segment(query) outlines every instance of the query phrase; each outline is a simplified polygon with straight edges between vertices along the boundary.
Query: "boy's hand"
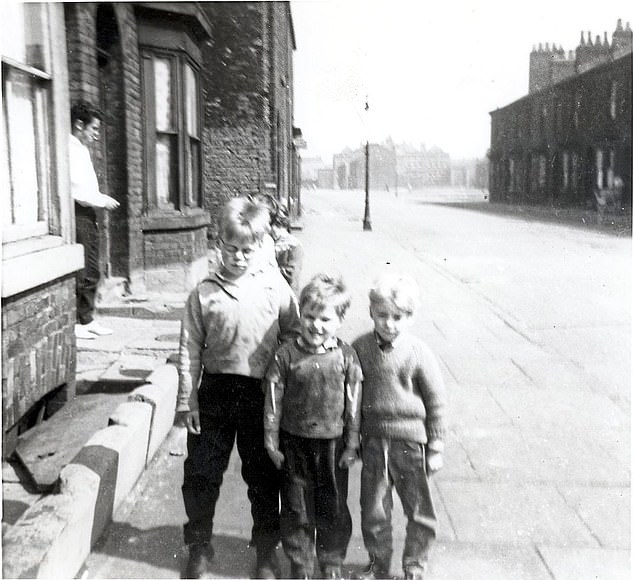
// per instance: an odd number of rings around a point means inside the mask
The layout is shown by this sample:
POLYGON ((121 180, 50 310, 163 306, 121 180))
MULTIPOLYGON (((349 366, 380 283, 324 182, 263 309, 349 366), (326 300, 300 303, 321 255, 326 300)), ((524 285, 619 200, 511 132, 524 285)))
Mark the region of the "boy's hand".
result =
POLYGON ((189 433, 199 435, 200 433, 200 422, 199 411, 180 411, 176 413, 176 424, 186 428, 189 433))
POLYGON ((264 446, 271 460, 279 471, 281 468, 285 458, 279 449, 279 435, 277 431, 265 430, 264 435, 264 446))
POLYGON ((438 471, 443 467, 444 463, 442 454, 443 453, 427 449, 426 462, 428 473, 432 474, 438 471))
POLYGON ((352 466, 358 458, 358 454, 356 449, 353 449, 346 447, 343 452, 340 459, 338 464, 341 469, 346 469, 352 466))

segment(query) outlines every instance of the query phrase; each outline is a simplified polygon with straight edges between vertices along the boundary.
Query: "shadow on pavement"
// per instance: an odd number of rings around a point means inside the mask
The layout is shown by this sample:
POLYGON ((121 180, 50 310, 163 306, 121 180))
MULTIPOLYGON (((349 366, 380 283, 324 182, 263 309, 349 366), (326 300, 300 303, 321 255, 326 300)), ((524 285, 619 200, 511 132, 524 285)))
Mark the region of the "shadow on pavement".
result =
POLYGON ((607 216, 601 221, 596 210, 577 208, 558 208, 539 206, 516 205, 478 201, 463 202, 420 200, 413 200, 414 203, 422 205, 435 205, 503 216, 524 221, 537 221, 545 223, 556 223, 588 230, 598 231, 622 237, 632 235, 632 217, 624 212, 617 215, 607 216))

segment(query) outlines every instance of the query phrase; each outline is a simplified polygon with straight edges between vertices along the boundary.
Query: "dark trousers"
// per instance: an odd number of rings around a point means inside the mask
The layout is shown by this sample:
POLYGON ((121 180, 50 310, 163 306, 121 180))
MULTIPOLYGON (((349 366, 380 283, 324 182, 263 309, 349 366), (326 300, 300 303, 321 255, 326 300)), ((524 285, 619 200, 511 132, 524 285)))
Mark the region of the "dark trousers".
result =
POLYGON ((292 577, 311 576, 313 572, 315 551, 322 572, 326 575, 329 568, 341 566, 344 561, 352 529, 351 516, 347 505, 348 483, 348 470, 339 468, 337 464, 344 447, 342 438, 332 439, 312 439, 295 436, 282 431, 280 435, 280 449, 284 455, 281 503, 281 519, 282 541, 285 552, 291 563, 291 573, 292 577))
POLYGON ((79 324, 88 324, 93 320, 97 287, 100 279, 99 262, 99 238, 95 209, 81 206, 76 203, 75 208, 76 230, 76 241, 84 247, 85 266, 77 275, 77 316, 79 324))
POLYGON ((242 477, 247 485, 253 523, 251 543, 256 547, 259 555, 273 549, 279 541, 279 473, 265 451, 263 444, 263 414, 264 396, 261 389, 261 380, 237 375, 212 375, 204 373, 198 395, 201 425, 201 435, 188 434, 187 444, 188 456, 184 464, 183 498, 188 521, 184 527, 184 539, 186 544, 210 542, 212 535, 215 509, 224 473, 227 468, 235 440, 242 463, 242 477))

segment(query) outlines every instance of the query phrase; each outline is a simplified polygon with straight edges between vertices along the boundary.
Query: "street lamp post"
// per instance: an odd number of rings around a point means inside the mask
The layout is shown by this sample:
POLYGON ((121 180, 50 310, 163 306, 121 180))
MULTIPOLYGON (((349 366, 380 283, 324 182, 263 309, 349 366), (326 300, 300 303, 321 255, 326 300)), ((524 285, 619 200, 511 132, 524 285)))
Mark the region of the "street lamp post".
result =
MULTIPOLYGON (((369 136, 366 140, 365 149, 365 206, 363 224, 363 231, 371 231, 372 229, 370 214, 369 178, 369 136)), ((369 109, 369 105, 366 99, 365 108, 366 113, 369 109)))

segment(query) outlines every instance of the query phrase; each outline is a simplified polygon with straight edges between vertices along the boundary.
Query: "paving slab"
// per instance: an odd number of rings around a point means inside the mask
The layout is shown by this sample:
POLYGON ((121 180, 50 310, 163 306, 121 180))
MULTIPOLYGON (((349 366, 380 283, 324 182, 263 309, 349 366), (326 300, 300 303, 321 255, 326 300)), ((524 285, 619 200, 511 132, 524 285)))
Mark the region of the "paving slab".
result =
POLYGON ((540 482, 572 482, 589 484, 612 483, 624 484, 630 481, 629 463, 623 463, 621 457, 617 457, 618 449, 602 440, 605 435, 591 432, 576 433, 544 428, 536 430, 532 424, 522 425, 522 417, 515 417, 513 428, 488 428, 484 426, 461 440, 473 466, 482 479, 497 481, 540 482))
POLYGON ((566 501, 579 515, 590 531, 597 539, 602 547, 619 550, 629 550, 631 546, 631 491, 629 487, 584 487, 579 486, 572 488, 565 488, 560 490, 566 501))
POLYGON ((435 548, 431 559, 428 573, 425 578, 432 580, 553 580, 551 575, 533 546, 505 546, 480 544, 472 544, 461 542, 452 543, 438 542, 435 548))
POLYGON ((629 550, 589 549, 571 549, 546 546, 539 546, 539 551, 549 569, 554 580, 629 580, 631 576, 631 555, 629 550))
POLYGON ((561 546, 598 547, 598 542, 572 507, 568 505, 557 489, 548 485, 530 485, 518 483, 466 482, 439 481, 440 492, 460 542, 477 543, 485 542, 513 546, 532 545, 540 542, 546 545, 561 546))
POLYGON ((629 432, 631 422, 629 416, 606 395, 585 391, 579 392, 573 389, 517 388, 511 390, 491 385, 490 393, 498 405, 510 417, 521 419, 524 425, 539 428, 548 428, 557 427, 565 431, 574 431, 578 433, 600 429, 622 429, 629 432))

